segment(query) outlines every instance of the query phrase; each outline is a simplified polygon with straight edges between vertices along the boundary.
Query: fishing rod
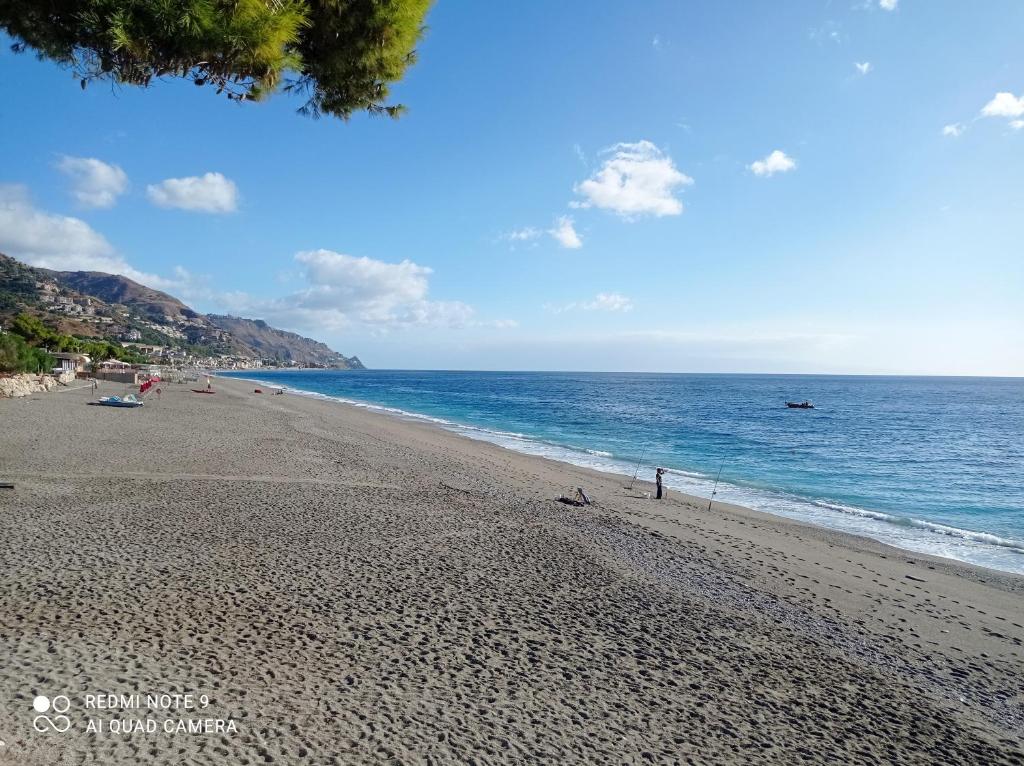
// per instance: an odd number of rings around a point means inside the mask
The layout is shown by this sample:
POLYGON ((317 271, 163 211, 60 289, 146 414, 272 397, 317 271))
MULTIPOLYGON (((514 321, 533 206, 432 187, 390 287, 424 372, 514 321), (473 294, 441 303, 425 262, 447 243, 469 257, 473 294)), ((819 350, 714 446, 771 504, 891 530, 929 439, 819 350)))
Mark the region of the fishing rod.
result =
POLYGON ((631 482, 628 488, 630 490, 632 490, 640 468, 646 453, 648 445, 644 445, 640 458, 637 463, 631 482))
POLYGON ((709 500, 708 511, 709 512, 711 511, 713 500, 717 492, 717 486, 718 486, 720 477, 724 468, 724 461, 718 473, 714 484, 713 491, 709 500))

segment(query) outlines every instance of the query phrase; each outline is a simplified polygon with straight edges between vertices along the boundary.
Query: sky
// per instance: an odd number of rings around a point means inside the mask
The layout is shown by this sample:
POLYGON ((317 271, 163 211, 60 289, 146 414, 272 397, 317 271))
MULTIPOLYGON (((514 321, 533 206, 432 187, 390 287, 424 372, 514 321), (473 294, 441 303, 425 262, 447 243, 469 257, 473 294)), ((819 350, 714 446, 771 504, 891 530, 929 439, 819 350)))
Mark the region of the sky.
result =
POLYGON ((11 52, 4 38, 0 64, 0 251, 38 266, 117 272, 175 295, 199 310, 253 317, 315 338, 375 368, 895 374, 1024 375, 1024 4, 1016 0, 796 0, 787 3, 653 2, 482 3, 440 0, 430 12, 417 63, 392 93, 409 111, 398 121, 359 115, 347 122, 298 116, 296 100, 282 93, 260 104, 234 104, 190 83, 169 81, 144 89, 95 84, 84 90, 58 66, 11 52))

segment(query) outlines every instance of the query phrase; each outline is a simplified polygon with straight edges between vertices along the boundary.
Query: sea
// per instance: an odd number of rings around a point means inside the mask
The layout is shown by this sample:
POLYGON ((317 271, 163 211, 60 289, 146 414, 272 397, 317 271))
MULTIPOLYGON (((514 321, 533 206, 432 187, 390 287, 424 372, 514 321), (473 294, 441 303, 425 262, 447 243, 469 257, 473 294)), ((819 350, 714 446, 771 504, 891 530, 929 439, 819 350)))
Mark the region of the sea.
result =
POLYGON ((843 376, 371 370, 252 370, 227 374, 437 425, 473 439, 594 469, 652 482, 657 465, 667 468, 667 487, 695 495, 714 499, 871 538, 905 549, 952 558, 1024 575, 1024 379, 843 376), (789 409, 786 401, 813 401, 814 409, 789 409))

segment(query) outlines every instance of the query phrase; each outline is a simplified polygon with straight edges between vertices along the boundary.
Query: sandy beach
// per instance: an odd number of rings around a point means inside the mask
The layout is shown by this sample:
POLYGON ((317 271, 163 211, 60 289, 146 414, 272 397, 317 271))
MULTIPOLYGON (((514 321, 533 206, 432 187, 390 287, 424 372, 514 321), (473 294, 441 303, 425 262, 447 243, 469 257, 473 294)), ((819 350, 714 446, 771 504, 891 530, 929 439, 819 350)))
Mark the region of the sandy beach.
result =
MULTIPOLYGON (((1024 758, 1024 578, 930 557, 739 508, 673 494, 661 503, 642 497, 651 481, 627 491, 621 478, 523 455, 417 423, 313 398, 254 394, 252 382, 219 379, 212 397, 169 383, 139 411, 86 406, 88 389, 0 401, 0 480, 16 484, 0 495, 0 764, 38 764, 851 763, 1021 764, 1024 758), (596 504, 574 509, 553 499, 584 486, 596 504)), ((121 393, 122 387, 104 383, 99 393, 121 393)))

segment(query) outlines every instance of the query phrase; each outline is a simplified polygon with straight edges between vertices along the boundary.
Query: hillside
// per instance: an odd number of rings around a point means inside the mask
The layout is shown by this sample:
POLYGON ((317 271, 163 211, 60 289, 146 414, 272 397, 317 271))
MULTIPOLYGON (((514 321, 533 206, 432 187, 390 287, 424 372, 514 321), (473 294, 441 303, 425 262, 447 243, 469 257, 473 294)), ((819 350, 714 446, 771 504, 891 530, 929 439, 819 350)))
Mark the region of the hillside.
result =
POLYGON ((38 275, 36 270, 0 253, 0 315, 16 311, 19 304, 26 301, 32 302, 36 301, 38 275))
POLYGON ((223 315, 208 314, 205 318, 216 327, 230 333, 235 342, 250 349, 256 354, 264 358, 275 358, 288 361, 304 359, 331 366, 338 366, 337 363, 343 361, 348 368, 359 369, 363 367, 357 357, 345 358, 322 343, 291 332, 280 330, 272 327, 262 320, 255 320, 223 315))
POLYGON ((142 316, 157 321, 170 317, 183 316, 187 318, 196 318, 198 314, 179 300, 163 292, 144 286, 124 277, 100 272, 83 271, 73 272, 59 272, 39 269, 48 274, 57 282, 84 295, 91 296, 111 304, 121 304, 136 309, 142 316))
POLYGON ((8 322, 19 313, 30 313, 61 332, 76 336, 151 345, 166 349, 161 353, 173 360, 190 360, 210 364, 226 361, 360 369, 364 367, 357 357, 347 358, 320 342, 271 327, 264 321, 237 317, 201 314, 171 295, 145 286, 123 276, 96 272, 61 272, 28 266, 0 253, 0 321, 8 322))

